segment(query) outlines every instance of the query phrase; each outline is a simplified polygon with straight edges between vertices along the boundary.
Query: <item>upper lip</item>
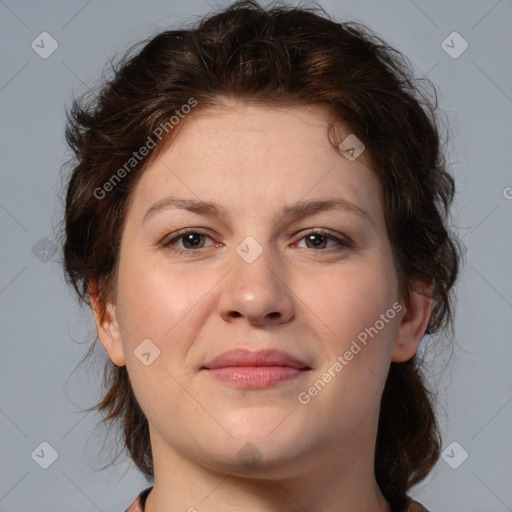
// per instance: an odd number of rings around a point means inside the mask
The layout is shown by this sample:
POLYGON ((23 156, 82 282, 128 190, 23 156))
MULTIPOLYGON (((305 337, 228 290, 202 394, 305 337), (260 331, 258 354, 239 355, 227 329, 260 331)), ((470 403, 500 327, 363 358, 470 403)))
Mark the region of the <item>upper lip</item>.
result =
POLYGON ((226 367, 249 366, 275 366, 288 367, 300 369, 311 369, 302 360, 286 352, 273 349, 253 351, 246 349, 234 349, 222 353, 204 364, 202 368, 209 369, 214 369, 226 367))

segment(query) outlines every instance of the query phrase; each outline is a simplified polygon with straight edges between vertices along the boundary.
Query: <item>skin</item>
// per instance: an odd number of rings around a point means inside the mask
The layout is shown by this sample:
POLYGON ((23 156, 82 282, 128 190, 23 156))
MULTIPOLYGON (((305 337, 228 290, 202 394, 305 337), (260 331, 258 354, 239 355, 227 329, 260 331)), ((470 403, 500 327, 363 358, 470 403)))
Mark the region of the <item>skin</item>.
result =
POLYGON ((382 192, 376 175, 368 167, 363 155, 351 162, 328 143, 326 114, 318 107, 269 108, 227 99, 223 108, 195 113, 183 121, 176 138, 145 171, 130 198, 120 251, 118 282, 115 298, 103 312, 95 296, 92 302, 99 338, 114 365, 126 365, 136 397, 149 422, 155 473, 154 487, 146 503, 146 511, 283 511, 391 511, 376 483, 373 466, 380 400, 391 361, 404 362, 416 353, 431 314, 431 299, 413 292, 407 306, 399 292, 396 272, 384 221, 382 192), (289 352, 307 362, 312 371, 268 389, 237 389, 214 379, 201 368, 206 361, 230 348, 275 348, 289 352), (372 325, 397 301, 404 306, 307 405, 297 400, 346 351, 361 332, 372 325), (347 200, 368 212, 371 222, 345 210, 331 210, 296 219, 282 214, 283 208, 301 200, 334 198, 347 200), (221 203, 227 212, 210 217, 175 208, 158 211, 143 222, 144 213, 156 202, 168 196, 221 203), (148 367, 133 354, 143 339, 150 339, 161 353, 148 367), (250 264, 235 249, 250 235, 264 251, 250 264), (347 248, 319 235, 314 246, 305 237, 321 227, 337 238, 348 237, 354 245, 347 248), (236 454, 249 442, 263 457, 249 468, 236 454), (205 234, 190 245, 183 236, 165 248, 162 243, 176 238, 175 233, 187 227, 205 234), (189 251, 180 255, 171 248, 189 251))

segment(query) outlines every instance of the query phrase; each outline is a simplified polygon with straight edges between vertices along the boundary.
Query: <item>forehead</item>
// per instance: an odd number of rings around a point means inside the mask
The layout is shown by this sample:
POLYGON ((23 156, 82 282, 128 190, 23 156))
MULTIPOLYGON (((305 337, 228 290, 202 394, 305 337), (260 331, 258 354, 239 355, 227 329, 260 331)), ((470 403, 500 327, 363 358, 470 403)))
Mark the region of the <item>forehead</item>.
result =
MULTIPOLYGON (((232 102, 220 108, 196 112, 184 120, 172 142, 144 172, 134 192, 133 206, 141 215, 143 208, 169 195, 215 202, 229 206, 249 206, 253 215, 257 201, 265 210, 306 199, 339 196, 372 211, 374 218, 380 215, 380 187, 376 176, 368 166, 363 154, 354 161, 346 159, 332 146, 327 137, 328 119, 325 111, 318 107, 274 107, 232 102)), ((342 125, 338 126, 341 141, 351 133, 342 125)))
MULTIPOLYGON (((333 153, 334 149, 327 139, 327 129, 329 121, 327 110, 320 105, 290 106, 269 106, 228 99, 223 102, 217 107, 193 113, 184 119, 173 144, 176 156, 181 150, 190 153, 193 148, 195 158, 215 159, 218 155, 221 163, 229 163, 227 159, 231 156, 238 160, 245 155, 256 155, 259 161, 267 159, 274 160, 284 155, 293 160, 303 157, 305 153, 312 151, 315 155, 321 152, 333 153)), ((341 140, 350 134, 349 130, 338 121, 337 128, 341 140)), ((364 153, 358 160, 366 165, 364 153)))

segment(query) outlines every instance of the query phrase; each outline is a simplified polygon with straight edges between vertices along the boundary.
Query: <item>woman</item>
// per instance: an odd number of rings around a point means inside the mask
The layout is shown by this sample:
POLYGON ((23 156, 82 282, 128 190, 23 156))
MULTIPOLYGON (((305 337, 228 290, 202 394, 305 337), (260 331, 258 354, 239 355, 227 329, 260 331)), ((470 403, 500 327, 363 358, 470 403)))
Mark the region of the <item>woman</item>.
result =
POLYGON ((441 333, 453 324, 452 288, 459 273, 459 248, 445 221, 454 193, 454 182, 445 167, 434 105, 419 88, 404 57, 360 24, 335 22, 316 10, 285 7, 263 9, 253 1, 244 1, 203 19, 197 27, 157 34, 137 53, 128 53, 102 88, 86 105, 75 101, 68 118, 67 139, 76 155, 66 194, 64 261, 66 276, 84 302, 92 308, 100 340, 110 359, 105 370, 107 392, 96 407, 108 421, 118 422, 126 448, 137 467, 155 483, 139 494, 127 511, 197 510, 202 511, 426 511, 406 491, 426 477, 439 457, 441 442, 430 392, 425 385, 416 352, 425 334, 441 333))

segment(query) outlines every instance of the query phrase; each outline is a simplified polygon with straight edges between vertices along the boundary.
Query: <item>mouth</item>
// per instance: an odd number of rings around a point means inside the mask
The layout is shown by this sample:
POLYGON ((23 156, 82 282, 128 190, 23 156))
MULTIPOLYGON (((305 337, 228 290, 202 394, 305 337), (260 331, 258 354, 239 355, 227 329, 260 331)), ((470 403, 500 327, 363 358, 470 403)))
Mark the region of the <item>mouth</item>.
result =
POLYGON ((201 369, 206 371, 208 375, 217 380, 232 386, 244 389, 260 389, 269 388, 285 382, 301 378, 313 369, 300 359, 286 352, 275 350, 268 350, 252 351, 245 349, 235 349, 223 353, 206 363, 201 369))

